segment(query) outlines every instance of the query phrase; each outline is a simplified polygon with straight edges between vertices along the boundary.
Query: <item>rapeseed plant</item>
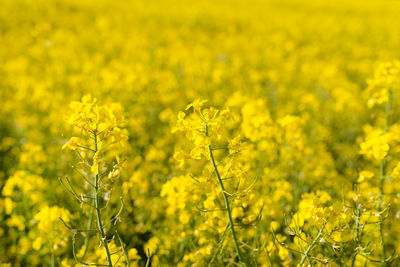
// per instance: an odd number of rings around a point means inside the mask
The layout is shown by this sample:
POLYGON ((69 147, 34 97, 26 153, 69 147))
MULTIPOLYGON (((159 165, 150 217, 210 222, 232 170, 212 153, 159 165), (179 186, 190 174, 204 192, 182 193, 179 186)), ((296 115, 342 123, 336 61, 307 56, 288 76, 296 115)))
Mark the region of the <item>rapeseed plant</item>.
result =
MULTIPOLYGON (((85 193, 78 194, 76 190, 68 178, 60 178, 60 182, 68 192, 72 194, 82 206, 87 204, 89 207, 87 229, 78 229, 68 224, 61 216, 60 219, 67 229, 71 231, 73 235, 73 250, 74 258, 80 263, 86 265, 97 265, 100 263, 88 263, 78 255, 75 250, 76 235, 80 233, 85 233, 86 240, 89 238, 89 234, 94 231, 98 234, 100 242, 104 249, 107 261, 106 266, 112 267, 116 265, 122 255, 125 255, 126 263, 128 266, 130 261, 124 245, 116 232, 111 234, 118 236, 120 244, 120 255, 117 259, 113 261, 112 255, 117 253, 115 247, 113 252, 109 247, 109 235, 106 231, 107 224, 116 224, 123 209, 123 202, 121 196, 121 205, 120 210, 107 221, 102 217, 102 211, 107 207, 112 191, 112 183, 119 176, 120 168, 123 167, 124 162, 120 160, 120 156, 114 147, 119 144, 123 144, 127 139, 127 135, 126 130, 120 128, 124 122, 119 105, 113 105, 109 107, 97 105, 97 100, 89 95, 83 97, 81 102, 72 102, 70 106, 73 112, 67 121, 78 130, 80 137, 72 137, 63 147, 76 152, 80 160, 74 170, 83 178, 85 193), (94 212, 96 216, 96 230, 92 229, 92 215, 94 212), (114 151, 115 160, 112 165, 106 161, 114 151)), ((86 254, 88 243, 89 242, 85 241, 85 250, 84 255, 86 254)), ((112 240, 116 237, 112 235, 112 240)))
MULTIPOLYGON (((211 214, 219 210, 226 212, 227 220, 227 226, 230 230, 235 250, 238 258, 239 264, 243 264, 244 260, 235 228, 234 219, 232 212, 235 204, 235 200, 246 196, 240 191, 245 190, 247 194, 248 190, 243 187, 246 184, 244 172, 239 164, 236 163, 233 156, 241 150, 242 145, 239 136, 229 140, 227 145, 220 147, 213 143, 217 142, 222 139, 221 128, 225 121, 229 115, 229 110, 224 110, 220 111, 212 107, 205 109, 201 108, 207 100, 197 100, 187 106, 186 110, 193 108, 193 113, 188 119, 183 111, 179 113, 178 117, 177 126, 171 131, 185 131, 187 138, 193 142, 194 146, 189 153, 179 152, 175 153, 175 158, 179 161, 181 166, 188 160, 205 158, 210 161, 212 166, 211 177, 203 177, 199 180, 192 176, 194 181, 201 183, 201 180, 206 180, 211 187, 213 182, 209 180, 214 179, 214 183, 219 187, 220 191, 214 195, 208 194, 204 207, 199 210, 211 214), (221 162, 217 162, 214 155, 215 150, 227 150, 228 154, 221 162), (227 188, 227 179, 234 186, 227 188), (219 195, 222 195, 223 201, 223 205, 221 202, 219 195), (220 169, 217 165, 221 165, 220 169)), ((222 246, 219 245, 211 259, 209 265, 211 265, 217 256, 222 246)), ((224 239, 217 242, 223 243, 224 239)), ((225 239, 225 230, 223 236, 225 239)))

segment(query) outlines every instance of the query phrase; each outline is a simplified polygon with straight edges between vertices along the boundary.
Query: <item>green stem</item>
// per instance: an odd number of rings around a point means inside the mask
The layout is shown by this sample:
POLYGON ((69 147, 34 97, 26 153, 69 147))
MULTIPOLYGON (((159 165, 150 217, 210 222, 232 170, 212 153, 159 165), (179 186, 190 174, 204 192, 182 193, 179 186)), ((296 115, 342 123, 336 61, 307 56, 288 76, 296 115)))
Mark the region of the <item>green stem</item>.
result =
POLYGON ((351 267, 354 267, 355 261, 357 256, 358 246, 359 248, 360 230, 360 225, 361 209, 361 205, 358 205, 357 208, 357 213, 356 226, 355 224, 356 230, 356 240, 355 238, 356 244, 356 250, 353 256, 352 255, 352 260, 351 267))
MULTIPOLYGON (((95 206, 97 218, 98 226, 99 234, 100 232, 101 242, 103 243, 105 250, 109 267, 113 267, 111 256, 109 250, 108 245, 104 231, 103 224, 101 217, 101 212, 99 202, 99 176, 100 175, 96 174, 95 179, 95 206)), ((98 152, 97 151, 97 136, 98 135, 94 134, 94 153, 98 152)))
MULTIPOLYGON (((389 266, 388 262, 386 262, 386 254, 384 241, 383 228, 383 218, 382 214, 383 206, 383 202, 384 186, 386 171, 386 157, 381 160, 380 165, 380 174, 379 191, 377 207, 378 212, 379 216, 379 227, 380 239, 381 253, 382 261, 386 263, 387 266, 389 266)), ((391 118, 391 112, 392 106, 393 94, 391 89, 389 89, 389 98, 388 102, 386 106, 386 122, 384 128, 384 132, 387 133, 389 129, 391 118)))
POLYGON ((386 106, 386 121, 384 129, 384 132, 387 132, 391 122, 392 103, 393 101, 393 93, 391 89, 389 91, 389 95, 388 104, 386 106))
MULTIPOLYGON (((83 253, 82 258, 84 258, 88 250, 89 244, 89 237, 90 237, 89 233, 87 233, 85 239, 84 244, 85 248, 83 253)), ((90 213, 88 222, 87 226, 87 230, 91 229, 92 221, 93 217, 94 207, 92 207, 94 206, 90 207, 90 213)))
POLYGON ((231 209, 229 204, 228 197, 225 190, 223 182, 220 175, 216 164, 214 159, 213 150, 210 144, 207 149, 209 149, 210 159, 214 169, 214 171, 216 175, 219 182, 220 186, 223 196, 227 213, 231 231, 233 238, 236 251, 240 262, 243 262, 242 257, 238 243, 238 240, 236 234, 232 217, 231 213, 231 209))
POLYGON ((383 233, 383 220, 382 216, 383 196, 384 179, 385 175, 385 159, 382 159, 380 163, 380 174, 379 191, 377 207, 378 212, 379 216, 379 225, 380 241, 382 260, 385 261, 386 257, 386 256, 383 233))
POLYGON ((208 267, 211 267, 218 255, 223 245, 223 243, 225 239, 227 231, 229 228, 230 224, 228 223, 222 235, 222 237, 218 244, 217 249, 211 259, 208 265, 208 267))
POLYGON ((55 265, 55 257, 53 248, 53 244, 51 244, 51 257, 50 261, 51 267, 54 267, 55 265))
POLYGON ((302 267, 305 261, 308 256, 308 255, 314 247, 322 235, 324 229, 326 224, 324 223, 319 231, 317 235, 312 242, 305 252, 303 253, 299 266, 302 267))

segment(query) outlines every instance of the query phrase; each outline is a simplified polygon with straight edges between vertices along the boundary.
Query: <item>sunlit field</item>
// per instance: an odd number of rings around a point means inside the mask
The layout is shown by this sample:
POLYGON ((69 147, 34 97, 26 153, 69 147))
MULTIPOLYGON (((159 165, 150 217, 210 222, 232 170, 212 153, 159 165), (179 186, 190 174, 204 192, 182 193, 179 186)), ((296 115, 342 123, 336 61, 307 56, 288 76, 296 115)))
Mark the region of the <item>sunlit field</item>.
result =
POLYGON ((147 266, 209 267, 216 266, 400 266, 400 13, 400 1, 251 0, 247 1, 221 0, 180 1, 176 0, 112 0, 1 0, 0 8, 0 266, 147 266))

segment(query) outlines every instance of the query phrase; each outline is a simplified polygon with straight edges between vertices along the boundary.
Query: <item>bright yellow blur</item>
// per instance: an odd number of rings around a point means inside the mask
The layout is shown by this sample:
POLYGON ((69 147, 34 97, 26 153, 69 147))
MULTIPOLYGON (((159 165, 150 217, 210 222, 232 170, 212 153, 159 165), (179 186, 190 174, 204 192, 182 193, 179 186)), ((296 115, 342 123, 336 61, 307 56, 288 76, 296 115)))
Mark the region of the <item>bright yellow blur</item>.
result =
MULTIPOLYGON (((111 256, 117 266, 125 266, 128 260, 121 254, 121 243, 112 233, 117 229, 126 247, 131 266, 145 266, 149 250, 152 266, 235 266, 239 261, 229 229, 223 199, 207 149, 209 145, 216 148, 215 155, 221 174, 227 176, 226 187, 232 193, 232 215, 247 266, 295 266, 299 264, 319 266, 379 266, 383 260, 396 266, 400 245, 400 139, 399 112, 400 2, 388 0, 323 1, 319 0, 202 0, 196 1, 124 0, 1 0, 0 8, 0 266, 66 266, 79 266, 72 254, 72 234, 58 218, 75 227, 97 227, 91 208, 80 204, 59 184, 58 177, 69 177, 79 194, 91 193, 89 186, 73 168, 81 166, 76 152, 96 163, 82 175, 99 175, 99 165, 106 173, 102 197, 108 207, 103 211, 110 249, 119 252, 111 256), (104 114, 100 115, 90 110, 84 116, 106 116, 108 131, 124 137, 121 145, 98 158, 77 145, 86 133, 70 125, 71 116, 79 117, 76 106, 85 99, 96 102, 104 114), (124 202, 119 224, 107 223, 120 207, 120 195, 124 202), (208 115, 212 136, 204 136, 204 118, 208 115)), ((85 235, 76 234, 77 256, 88 262, 106 264, 105 255, 96 234, 89 234, 85 253, 85 235)), ((85 127, 96 130, 100 123, 85 127)))

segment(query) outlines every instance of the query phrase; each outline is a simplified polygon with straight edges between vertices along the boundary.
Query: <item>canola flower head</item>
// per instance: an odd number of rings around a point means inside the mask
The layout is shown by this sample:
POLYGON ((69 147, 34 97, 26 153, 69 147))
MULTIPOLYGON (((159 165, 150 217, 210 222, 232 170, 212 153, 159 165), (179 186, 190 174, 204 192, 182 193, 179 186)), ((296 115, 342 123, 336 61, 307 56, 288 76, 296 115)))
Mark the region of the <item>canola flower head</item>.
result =
POLYGON ((91 97, 90 95, 85 95, 80 102, 76 101, 72 102, 70 106, 72 112, 67 121, 72 125, 80 129, 81 133, 85 135, 90 134, 102 134, 115 140, 124 139, 126 138, 126 133, 120 127, 125 124, 125 120, 121 112, 120 106, 115 104, 107 106, 98 106, 96 98, 91 97))
POLYGON ((366 90, 368 97, 368 107, 371 108, 377 105, 383 105, 389 102, 390 95, 393 90, 400 85, 400 76, 399 78, 400 70, 400 61, 397 60, 392 62, 385 62, 380 64, 376 70, 372 79, 367 80, 368 86, 366 90))
POLYGON ((391 133, 386 133, 380 129, 372 129, 368 131, 365 140, 360 145, 360 153, 366 156, 367 158, 372 159, 379 161, 385 158, 390 148, 390 142, 392 139, 391 133))
POLYGON ((208 102, 208 100, 200 100, 198 99, 196 100, 192 103, 188 105, 187 106, 185 110, 187 110, 191 108, 192 107, 194 111, 198 111, 199 112, 201 107, 205 104, 204 103, 208 102))

